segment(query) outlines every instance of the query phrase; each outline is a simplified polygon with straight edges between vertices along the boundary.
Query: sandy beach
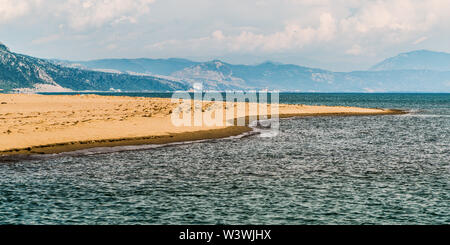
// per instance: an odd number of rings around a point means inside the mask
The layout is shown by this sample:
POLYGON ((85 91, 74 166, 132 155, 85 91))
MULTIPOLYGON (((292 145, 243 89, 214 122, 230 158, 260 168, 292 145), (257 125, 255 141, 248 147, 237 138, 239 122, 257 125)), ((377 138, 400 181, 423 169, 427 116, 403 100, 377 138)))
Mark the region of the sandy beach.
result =
MULTIPOLYGON (((212 139, 238 135, 252 130, 247 126, 173 126, 171 119, 172 112, 180 103, 173 103, 171 99, 116 96, 82 95, 37 95, 15 94, 2 94, 0 98, 0 155, 25 154, 38 154, 55 153, 104 146, 155 144, 205 139, 212 139)), ((317 106, 279 104, 279 117, 306 116, 342 115, 369 115, 398 114, 402 111, 349 107, 317 106)), ((213 103, 203 102, 203 111, 211 109, 213 103)))

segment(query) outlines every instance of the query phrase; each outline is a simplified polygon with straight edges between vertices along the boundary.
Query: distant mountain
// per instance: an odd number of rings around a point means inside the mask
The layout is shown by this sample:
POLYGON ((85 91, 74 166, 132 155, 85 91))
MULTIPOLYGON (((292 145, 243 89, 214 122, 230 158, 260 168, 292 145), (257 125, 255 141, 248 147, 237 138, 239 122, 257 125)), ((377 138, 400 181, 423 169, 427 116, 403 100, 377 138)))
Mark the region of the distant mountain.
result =
POLYGON ((442 52, 437 52, 424 50, 411 51, 413 52, 402 53, 394 57, 389 58, 377 64, 370 69, 374 71, 391 70, 427 70, 446 71, 450 71, 450 54, 442 52))
POLYGON ((119 72, 157 74, 162 75, 168 79, 180 81, 191 85, 195 82, 202 82, 205 89, 220 90, 247 89, 275 89, 283 91, 328 92, 450 92, 450 72, 444 71, 422 70, 365 71, 345 72, 333 72, 321 69, 271 62, 267 62, 257 65, 235 65, 217 60, 206 62, 197 62, 180 59, 153 60, 149 59, 109 59, 84 62, 69 62, 65 65, 82 66, 87 69, 93 69, 114 70, 119 72), (142 60, 146 61, 147 67, 143 68, 142 60), (159 64, 154 66, 150 64, 159 64))
POLYGON ((222 62, 218 60, 213 60, 215 61, 201 63, 182 69, 173 73, 168 76, 174 77, 190 83, 201 82, 205 88, 209 89, 218 90, 248 89, 260 88, 262 86, 249 86, 245 80, 240 77, 235 76, 234 72, 235 66, 222 62))
POLYGON ((95 71, 103 71, 136 75, 136 74, 145 75, 151 75, 185 83, 192 87, 193 83, 202 82, 205 89, 218 90, 223 90, 244 89, 249 88, 242 79, 234 78, 230 72, 230 65, 220 61, 202 62, 197 62, 184 59, 173 58, 165 59, 152 59, 143 58, 139 59, 106 59, 87 61, 78 61, 50 60, 54 63, 68 67, 73 67, 95 71))
POLYGON ((165 75, 169 75, 172 73, 197 64, 199 63, 185 59, 172 58, 168 59, 153 59, 141 58, 139 59, 104 59, 88 61, 64 61, 54 60, 54 62, 64 65, 70 65, 74 67, 93 69, 100 70, 112 70, 119 71, 125 73, 130 73, 128 72, 137 73, 150 74, 165 75))
POLYGON ((170 75, 182 79, 201 81, 208 86, 215 84, 220 84, 225 88, 234 86, 249 89, 267 89, 290 90, 317 91, 332 91, 335 87, 333 86, 334 78, 334 73, 325 70, 303 67, 295 65, 288 65, 271 62, 267 62, 257 65, 233 65, 217 60, 213 61, 207 62, 186 68, 170 75))
MULTIPOLYGON (((445 55, 440 54, 432 57, 440 57, 441 69, 424 69, 430 67, 434 60, 421 64, 429 66, 413 66, 418 69, 412 69, 410 65, 407 69, 395 69, 386 67, 400 67, 394 66, 395 60, 404 60, 405 54, 400 54, 397 59, 392 58, 387 60, 384 65, 380 64, 370 71, 336 72, 302 66, 268 62, 256 65, 236 65, 216 60, 205 62, 198 62, 182 59, 111 59, 88 61, 76 61, 46 60, 19 54, 13 53, 4 45, 0 45, 0 89, 6 90, 31 91, 47 91, 88 90, 107 91, 112 90, 133 91, 161 91, 188 90, 193 87, 193 83, 201 82, 206 90, 246 90, 265 89, 285 91, 320 92, 450 92, 450 69, 446 71, 443 60, 445 55)), ((415 57, 430 51, 418 51, 405 57, 414 57, 410 60, 420 60, 415 57)))
POLYGON ((188 84, 163 78, 146 75, 138 75, 121 74, 106 72, 99 72, 81 69, 62 66, 49 61, 11 52, 5 45, 0 43, 0 89, 4 91, 16 90, 25 92, 48 91, 70 91, 93 90, 104 91, 115 90, 138 91, 146 90, 157 91, 161 91, 184 90, 189 88, 188 84))

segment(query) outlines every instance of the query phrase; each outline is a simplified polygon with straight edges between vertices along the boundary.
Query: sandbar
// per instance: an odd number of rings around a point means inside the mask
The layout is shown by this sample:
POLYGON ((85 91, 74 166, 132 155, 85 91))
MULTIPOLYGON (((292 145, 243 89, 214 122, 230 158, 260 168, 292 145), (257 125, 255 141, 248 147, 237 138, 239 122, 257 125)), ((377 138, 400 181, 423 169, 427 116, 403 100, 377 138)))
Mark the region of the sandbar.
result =
MULTIPOLYGON (((44 154, 65 152, 95 147, 107 147, 127 145, 159 144, 206 139, 213 139, 239 135, 252 130, 248 125, 249 121, 247 114, 246 125, 238 126, 234 125, 212 126, 173 126, 170 116, 180 103, 164 98, 129 97, 124 96, 78 95, 1 94, 0 95, 0 155, 33 154, 44 154)), ((286 104, 279 104, 278 114, 280 118, 299 116, 340 116, 373 115, 404 114, 401 110, 336 106, 317 106, 286 104)), ((212 103, 203 102, 203 110, 210 108, 212 103)), ((248 108, 249 103, 245 103, 248 108)))

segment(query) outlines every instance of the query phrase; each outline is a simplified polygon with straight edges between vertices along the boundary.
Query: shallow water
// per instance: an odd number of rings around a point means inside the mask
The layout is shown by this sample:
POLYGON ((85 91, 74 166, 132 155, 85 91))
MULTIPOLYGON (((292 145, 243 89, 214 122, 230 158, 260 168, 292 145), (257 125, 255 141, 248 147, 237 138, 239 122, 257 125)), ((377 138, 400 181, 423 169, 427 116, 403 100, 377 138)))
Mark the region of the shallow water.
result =
POLYGON ((290 118, 281 121, 280 134, 274 137, 253 136, 236 139, 226 139, 149 149, 101 154, 71 154, 19 160, 0 164, 0 223, 5 224, 450 224, 450 94, 281 94, 280 103, 339 105, 406 109, 412 112, 406 115, 290 118))

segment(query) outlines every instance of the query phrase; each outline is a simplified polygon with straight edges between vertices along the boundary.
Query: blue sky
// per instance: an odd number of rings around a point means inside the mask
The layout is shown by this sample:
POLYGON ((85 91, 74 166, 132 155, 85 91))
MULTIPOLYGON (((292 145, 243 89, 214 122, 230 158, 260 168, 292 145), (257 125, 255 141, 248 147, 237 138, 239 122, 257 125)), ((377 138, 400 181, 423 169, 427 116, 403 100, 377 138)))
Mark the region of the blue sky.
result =
POLYGON ((252 64, 269 60, 343 71, 365 69, 387 57, 403 52, 420 49, 450 52, 450 0, 444 0, 369 0, 364 1, 344 0, 184 0, 0 0, 0 40, 14 51, 40 57, 79 60, 106 58, 136 58, 140 57, 157 58, 178 57, 204 61, 218 58, 231 63, 252 64))

